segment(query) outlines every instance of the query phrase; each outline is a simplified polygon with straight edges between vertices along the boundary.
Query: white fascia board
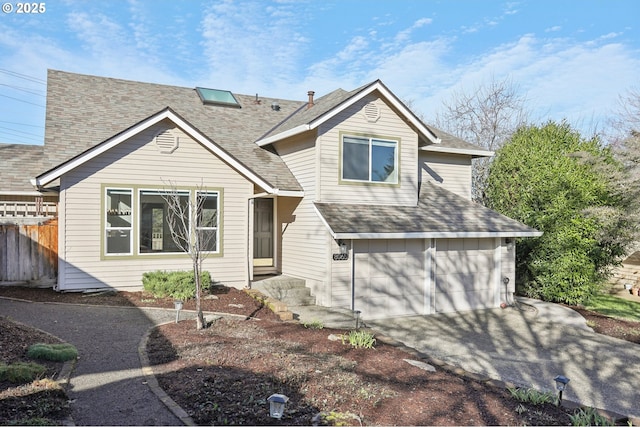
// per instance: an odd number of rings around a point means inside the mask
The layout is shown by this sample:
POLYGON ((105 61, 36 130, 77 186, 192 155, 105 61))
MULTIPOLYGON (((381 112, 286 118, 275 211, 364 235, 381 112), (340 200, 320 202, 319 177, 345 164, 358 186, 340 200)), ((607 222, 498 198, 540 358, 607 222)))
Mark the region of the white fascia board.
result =
POLYGON ((311 129, 315 128, 339 114, 369 94, 377 90, 398 110, 403 114, 405 118, 417 128, 419 132, 424 135, 435 144, 439 144, 441 140, 435 137, 427 127, 419 120, 415 116, 406 106, 397 100, 397 99, 381 82, 377 81, 376 82, 343 103, 317 119, 308 123, 311 129))
POLYGON ((304 196, 304 191, 286 190, 281 190, 276 188, 272 194, 285 197, 290 197, 303 198, 304 196))
POLYGON ((539 231, 533 232, 419 232, 397 233, 332 233, 332 236, 337 239, 401 239, 424 238, 468 238, 521 237, 540 237, 543 233, 539 231))
POLYGON ((36 191, 0 191, 0 196, 42 196, 46 194, 47 193, 36 191))
POLYGON ((380 91, 385 98, 398 110, 403 114, 405 118, 417 128, 419 132, 426 136, 429 140, 435 144, 441 143, 440 138, 435 137, 431 131, 409 110, 380 82, 376 82, 356 95, 307 124, 300 125, 287 131, 256 141, 256 144, 261 147, 278 141, 316 128, 327 121, 339 114, 369 94, 376 90, 380 91))
POLYGON ((170 110, 167 109, 144 120, 123 132, 88 150, 84 153, 69 161, 31 180, 31 182, 35 187, 39 188, 51 182, 74 169, 145 130, 163 120, 168 119, 173 122, 194 139, 210 150, 217 156, 237 170, 254 183, 259 186, 267 192, 273 193, 277 190, 247 168, 210 141, 206 137, 196 130, 189 124, 170 110))
POLYGON ((451 147, 447 147, 431 145, 419 147, 419 150, 426 151, 445 153, 458 154, 462 154, 474 156, 489 157, 493 157, 496 152, 490 151, 480 150, 466 149, 462 149, 451 147))
POLYGON ((323 224, 327 229, 331 235, 333 239, 338 239, 337 235, 332 229, 324 217, 320 212, 315 204, 313 204, 314 211, 315 211, 317 215, 320 219, 323 224))
POLYGON ((303 133, 311 129, 311 127, 307 124, 303 124, 288 130, 284 132, 273 135, 269 137, 258 140, 256 143, 259 147, 262 147, 278 141, 283 139, 303 133))

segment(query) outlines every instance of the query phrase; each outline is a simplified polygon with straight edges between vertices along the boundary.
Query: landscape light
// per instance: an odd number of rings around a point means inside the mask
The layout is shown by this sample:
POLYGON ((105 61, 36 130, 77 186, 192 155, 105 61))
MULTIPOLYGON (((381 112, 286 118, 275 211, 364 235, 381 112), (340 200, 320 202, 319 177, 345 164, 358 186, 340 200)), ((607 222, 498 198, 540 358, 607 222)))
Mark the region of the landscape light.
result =
POLYGON ((270 415, 272 418, 281 419, 283 415, 285 408, 286 403, 289 399, 288 397, 282 394, 272 394, 267 400, 270 405, 270 415))
POLYGON ((176 321, 174 322, 178 323, 179 319, 179 315, 180 311, 183 307, 183 301, 179 300, 174 300, 174 305, 176 312, 176 321))
POLYGON ((562 402, 562 396, 563 392, 566 388, 568 383, 569 383, 570 379, 562 375, 559 375, 554 378, 555 384, 556 382, 556 387, 559 392, 558 401, 558 405, 561 406, 562 402))

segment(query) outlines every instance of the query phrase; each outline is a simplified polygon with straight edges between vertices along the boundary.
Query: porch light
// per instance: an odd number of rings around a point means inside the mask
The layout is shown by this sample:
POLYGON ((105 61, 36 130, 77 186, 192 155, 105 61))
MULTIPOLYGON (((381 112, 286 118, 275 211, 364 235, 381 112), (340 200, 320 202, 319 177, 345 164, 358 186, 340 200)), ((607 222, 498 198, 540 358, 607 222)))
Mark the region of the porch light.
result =
POLYGON ((270 405, 270 417, 278 419, 281 419, 285 409, 285 406, 289 399, 288 397, 282 394, 272 394, 267 400, 270 405))
POLYGON ((559 375, 554 378, 555 384, 556 382, 556 387, 559 392, 558 401, 558 405, 561 406, 562 402, 562 396, 563 392, 566 388, 568 383, 569 383, 570 379, 562 375, 559 375))
POLYGON ((183 307, 183 301, 179 300, 174 300, 174 305, 176 312, 176 318, 175 323, 178 323, 179 319, 179 315, 180 311, 183 307))
POLYGON ((343 241, 341 240, 337 243, 339 244, 340 252, 341 255, 347 255, 348 253, 348 249, 347 244, 343 241))

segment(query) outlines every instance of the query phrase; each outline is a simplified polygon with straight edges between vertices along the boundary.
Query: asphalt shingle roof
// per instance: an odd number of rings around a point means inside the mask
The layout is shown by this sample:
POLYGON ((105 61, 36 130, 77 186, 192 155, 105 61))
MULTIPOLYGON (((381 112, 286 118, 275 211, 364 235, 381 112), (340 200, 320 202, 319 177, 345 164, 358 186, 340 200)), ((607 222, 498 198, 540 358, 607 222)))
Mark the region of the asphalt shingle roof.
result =
POLYGON ((30 178, 34 177, 42 170, 44 157, 44 146, 40 145, 6 144, 0 144, 0 157, 1 161, 0 172, 0 191, 8 191, 31 192, 36 190, 30 183, 30 178))
POLYGON ((538 233, 536 230, 501 214, 457 195, 435 184, 423 182, 417 206, 396 206, 326 203, 315 203, 318 210, 334 233, 480 233, 527 234, 538 233))
POLYGON ((44 172, 66 161, 168 107, 174 111, 211 140, 274 187, 285 190, 302 190, 301 186, 280 157, 270 150, 258 147, 254 142, 267 130, 274 127, 307 102, 267 98, 261 98, 258 104, 255 96, 234 94, 242 108, 214 105, 204 105, 193 88, 178 87, 77 74, 51 70, 48 74, 47 105, 45 137, 46 159, 44 172), (278 112, 270 107, 275 101, 281 106, 278 112))

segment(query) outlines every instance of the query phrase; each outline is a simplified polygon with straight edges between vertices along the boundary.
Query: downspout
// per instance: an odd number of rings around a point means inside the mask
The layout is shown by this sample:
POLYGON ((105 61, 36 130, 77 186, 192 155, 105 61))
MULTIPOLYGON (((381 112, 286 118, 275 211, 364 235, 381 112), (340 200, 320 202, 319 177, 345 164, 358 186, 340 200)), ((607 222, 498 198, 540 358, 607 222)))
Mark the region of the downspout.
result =
POLYGON ((350 248, 351 254, 350 258, 351 266, 351 279, 350 277, 351 285, 351 311, 355 311, 355 258, 353 240, 350 240, 350 248))

